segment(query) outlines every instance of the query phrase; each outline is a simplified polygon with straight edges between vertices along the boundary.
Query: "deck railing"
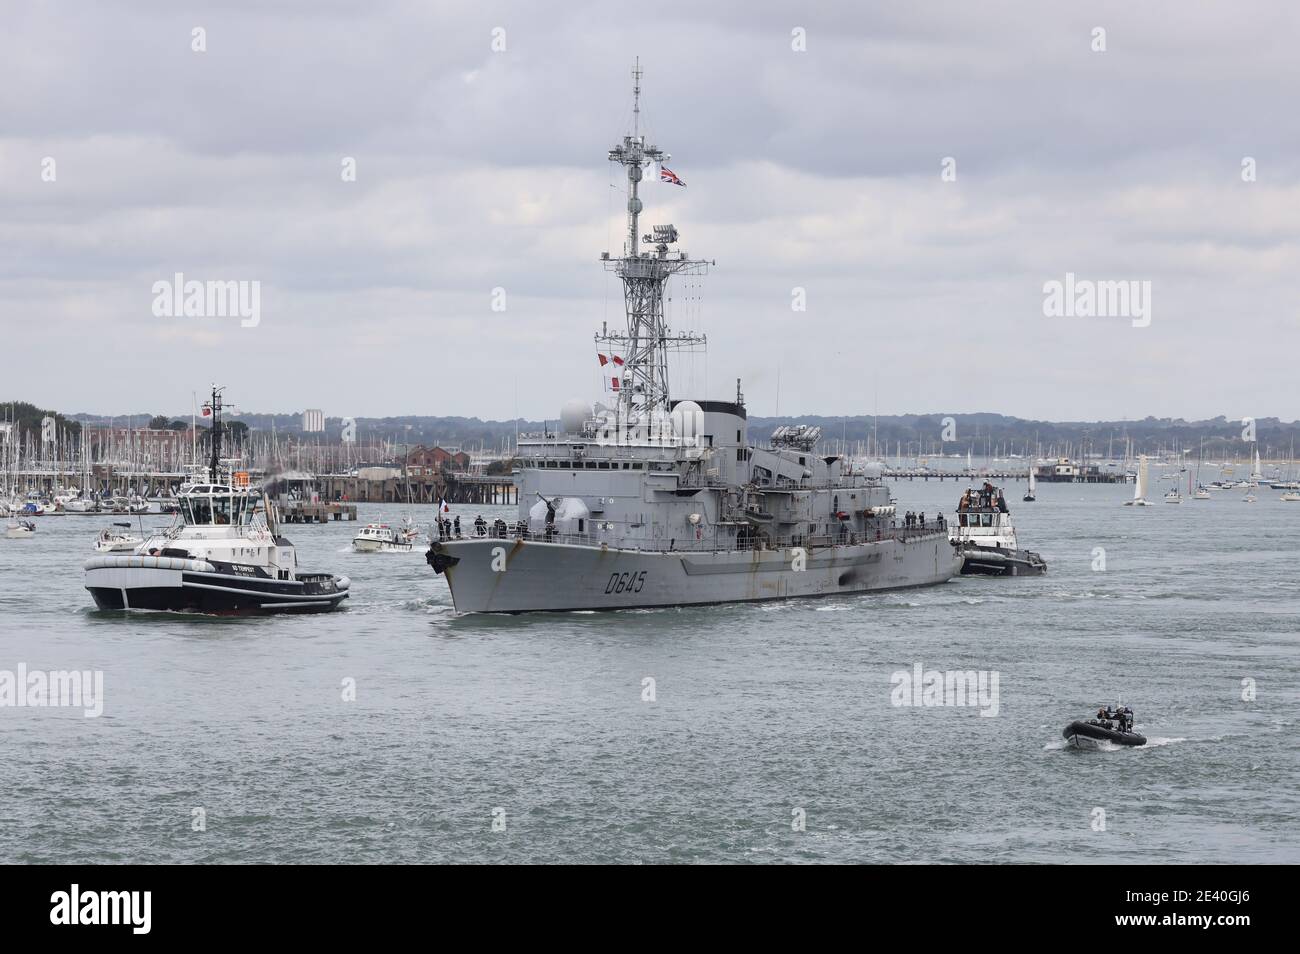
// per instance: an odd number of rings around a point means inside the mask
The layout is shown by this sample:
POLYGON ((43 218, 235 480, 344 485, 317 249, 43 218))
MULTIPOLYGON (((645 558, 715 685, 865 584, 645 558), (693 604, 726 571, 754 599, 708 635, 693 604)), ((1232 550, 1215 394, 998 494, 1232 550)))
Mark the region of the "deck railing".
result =
POLYGON ((895 540, 906 542, 947 535, 946 525, 932 519, 924 525, 903 526, 899 525, 866 531, 853 531, 846 526, 842 532, 774 537, 759 531, 740 539, 703 528, 699 536, 689 532, 680 537, 635 538, 614 530, 578 533, 534 531, 508 525, 504 531, 489 524, 480 534, 472 524, 460 534, 440 537, 435 527, 432 539, 447 542, 469 539, 499 539, 507 542, 522 541, 598 547, 604 545, 611 548, 657 552, 679 552, 782 550, 798 547, 814 550, 895 540))

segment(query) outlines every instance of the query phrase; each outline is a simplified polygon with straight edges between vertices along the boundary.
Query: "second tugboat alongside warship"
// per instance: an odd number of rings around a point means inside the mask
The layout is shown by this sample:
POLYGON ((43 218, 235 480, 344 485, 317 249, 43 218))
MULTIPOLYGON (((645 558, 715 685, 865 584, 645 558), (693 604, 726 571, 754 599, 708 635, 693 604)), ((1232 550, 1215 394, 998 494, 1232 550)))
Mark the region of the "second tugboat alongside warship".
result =
POLYGON ((961 571, 963 575, 1021 576, 1046 573, 1046 563, 1038 553, 1020 549, 1004 494, 990 483, 985 482, 982 488, 966 490, 959 502, 956 522, 949 527, 949 534, 963 561, 961 571))
MULTIPOLYGON (((878 472, 855 471, 845 458, 816 452, 819 428, 779 427, 766 447, 751 443, 739 380, 734 400, 673 400, 669 394, 668 352, 705 346, 703 336, 673 333, 664 316, 664 291, 672 275, 703 275, 709 264, 672 248, 680 237, 673 225, 659 225, 641 235, 639 187, 645 170, 670 158, 639 133, 640 69, 634 71, 634 130, 607 155, 626 169, 628 228, 622 257, 601 256, 624 285, 627 332, 603 332, 595 341, 614 406, 575 404, 564 408, 558 434, 520 440, 515 478, 520 508, 518 523, 485 536, 432 542, 426 561, 447 580, 458 613, 634 608, 825 596, 945 583, 959 572, 963 560, 939 522, 897 525, 889 491, 878 472)), ((664 169, 665 181, 681 182, 664 169)))

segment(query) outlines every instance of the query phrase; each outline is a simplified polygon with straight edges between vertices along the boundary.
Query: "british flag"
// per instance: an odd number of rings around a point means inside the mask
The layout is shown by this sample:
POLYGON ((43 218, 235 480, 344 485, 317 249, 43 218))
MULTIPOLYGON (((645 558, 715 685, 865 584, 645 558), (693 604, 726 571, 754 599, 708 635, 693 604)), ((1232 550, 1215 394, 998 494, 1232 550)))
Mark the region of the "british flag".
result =
POLYGON ((665 166, 660 165, 660 180, 678 186, 685 187, 686 183, 682 180, 671 170, 665 166))

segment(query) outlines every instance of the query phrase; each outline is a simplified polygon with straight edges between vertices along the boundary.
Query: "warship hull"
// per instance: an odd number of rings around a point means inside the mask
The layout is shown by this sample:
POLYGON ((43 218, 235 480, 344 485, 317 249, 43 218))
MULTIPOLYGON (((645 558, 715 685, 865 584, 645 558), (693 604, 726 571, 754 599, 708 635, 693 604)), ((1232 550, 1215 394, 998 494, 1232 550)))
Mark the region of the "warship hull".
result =
POLYGON ((457 613, 516 613, 538 611, 605 610, 696 605, 846 595, 943 583, 960 573, 962 559, 941 531, 860 544, 808 549, 805 569, 793 569, 796 555, 791 549, 710 551, 654 551, 546 542, 539 540, 479 539, 443 542, 429 551, 429 562, 446 575, 457 613))

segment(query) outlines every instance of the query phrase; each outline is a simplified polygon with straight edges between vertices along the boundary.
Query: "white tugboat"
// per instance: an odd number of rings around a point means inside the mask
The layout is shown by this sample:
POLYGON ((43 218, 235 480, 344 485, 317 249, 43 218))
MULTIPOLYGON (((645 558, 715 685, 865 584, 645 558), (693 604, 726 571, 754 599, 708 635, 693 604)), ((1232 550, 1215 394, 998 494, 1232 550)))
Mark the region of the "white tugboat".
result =
POLYGON ((779 427, 766 446, 751 443, 743 395, 738 382, 735 400, 674 400, 669 393, 669 350, 703 349, 703 336, 672 332, 664 315, 665 286, 674 275, 704 275, 708 264, 674 248, 680 235, 674 225, 656 225, 641 234, 639 189, 646 169, 659 165, 661 180, 677 185, 681 180, 662 165, 670 157, 639 133, 640 68, 634 72, 633 130, 607 156, 627 172, 627 229, 622 256, 602 255, 605 267, 618 275, 624 286, 627 332, 603 331, 595 347, 614 406, 572 404, 564 408, 557 433, 520 439, 517 455, 518 522, 467 538, 434 540, 426 557, 435 572, 445 575, 458 613, 657 607, 841 595, 944 583, 958 573, 961 561, 938 521, 900 526, 880 473, 854 469, 848 459, 815 450, 820 428, 779 427))
POLYGON ((1046 573, 1046 563, 1038 553, 1019 549, 1015 530, 1002 492, 986 481, 982 488, 967 490, 958 503, 956 522, 949 526, 949 536, 963 560, 961 574, 968 575, 1022 576, 1046 573))
POLYGON ((243 615, 288 612, 324 612, 336 609, 349 594, 349 579, 324 573, 303 573, 298 569, 293 545, 279 534, 274 506, 262 494, 218 480, 222 431, 220 389, 214 388, 210 408, 213 420, 209 483, 195 484, 179 497, 179 522, 141 542, 131 553, 110 553, 94 557, 85 563, 85 584, 100 609, 159 610, 243 615))
POLYGON ((353 549, 357 552, 411 552, 420 542, 420 531, 408 515, 399 527, 395 528, 387 524, 368 524, 359 531, 353 541, 353 549))

